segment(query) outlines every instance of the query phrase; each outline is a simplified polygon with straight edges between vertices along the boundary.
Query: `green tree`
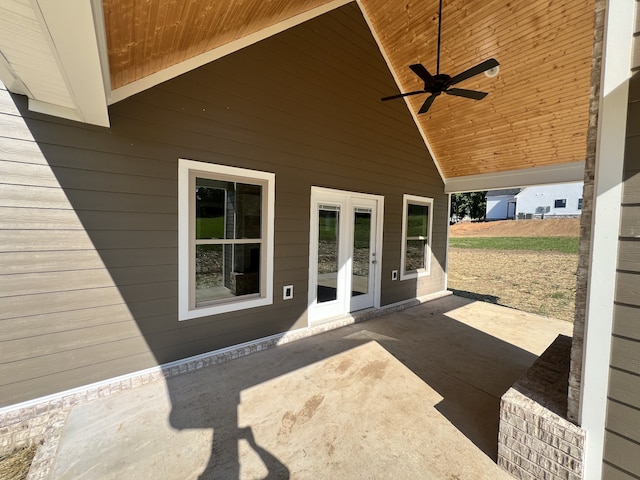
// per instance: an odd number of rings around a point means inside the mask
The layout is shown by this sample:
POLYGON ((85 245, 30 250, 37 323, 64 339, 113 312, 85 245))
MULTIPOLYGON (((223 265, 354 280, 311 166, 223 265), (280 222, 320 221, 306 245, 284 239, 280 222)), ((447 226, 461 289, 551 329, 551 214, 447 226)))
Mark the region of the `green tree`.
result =
POLYGON ((455 193, 451 195, 451 216, 450 221, 453 223, 467 217, 471 218, 473 220, 481 220, 485 218, 486 210, 486 190, 477 192, 455 193))
POLYGON ((465 217, 467 215, 468 207, 468 200, 464 193, 453 193, 451 196, 450 223, 454 223, 465 217))
POLYGON ((481 191, 479 192, 472 192, 468 194, 470 196, 469 211, 469 216, 473 219, 481 220, 485 219, 486 213, 486 191, 481 191))

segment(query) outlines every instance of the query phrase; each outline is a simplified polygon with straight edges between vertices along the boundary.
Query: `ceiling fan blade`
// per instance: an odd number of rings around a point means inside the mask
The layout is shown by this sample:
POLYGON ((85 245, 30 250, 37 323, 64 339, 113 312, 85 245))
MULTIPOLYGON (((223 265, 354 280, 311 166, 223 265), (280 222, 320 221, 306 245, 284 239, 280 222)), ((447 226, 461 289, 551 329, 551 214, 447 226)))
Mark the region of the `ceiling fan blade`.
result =
POLYGON ((443 92, 450 95, 463 97, 472 99, 477 100, 481 100, 489 94, 487 92, 483 92, 472 90, 463 89, 455 88, 451 88, 443 92))
POLYGON ((427 98, 418 112, 418 114, 422 114, 427 112, 434 101, 437 95, 432 95, 427 98))
POLYGON ((432 76, 425 67, 421 64, 413 64, 408 67, 425 82, 425 85, 431 85, 435 82, 432 76))
POLYGON ((453 85, 479 74, 498 66, 499 62, 495 59, 491 58, 451 78, 450 85, 453 85))
POLYGON ((381 97, 381 101, 385 101, 404 97, 423 93, 427 93, 423 90, 419 90, 421 91, 415 91, 404 93, 403 93, 382 98, 381 97))

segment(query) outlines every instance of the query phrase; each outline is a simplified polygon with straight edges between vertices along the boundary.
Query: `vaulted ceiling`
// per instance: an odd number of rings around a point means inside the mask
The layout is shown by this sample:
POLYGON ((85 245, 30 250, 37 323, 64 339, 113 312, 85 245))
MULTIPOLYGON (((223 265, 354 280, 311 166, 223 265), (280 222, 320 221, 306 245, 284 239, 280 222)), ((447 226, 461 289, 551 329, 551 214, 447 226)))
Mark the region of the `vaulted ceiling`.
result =
MULTIPOLYGON (((425 95, 406 97, 407 104, 445 180, 481 177, 517 171, 549 171, 559 180, 581 180, 581 164, 585 157, 589 113, 594 15, 594 0, 443 0, 441 72, 453 75, 491 57, 501 62, 499 74, 491 79, 481 74, 456 86, 490 93, 482 102, 445 95, 439 96, 427 114, 417 115, 425 95)), ((37 110, 55 114, 56 104, 67 117, 104 125, 104 115, 83 105, 83 97, 93 98, 86 84, 99 83, 104 92, 101 98, 105 106, 227 54, 345 4, 350 0, 94 0, 92 12, 82 11, 84 0, 70 0, 79 8, 65 13, 67 25, 69 13, 80 23, 91 19, 96 26, 97 41, 86 34, 89 62, 75 67, 63 42, 75 38, 77 51, 78 33, 64 32, 61 12, 56 13, 55 0, 6 0, 0 12, 0 78, 12 90, 29 96, 37 110), (48 83, 38 74, 21 64, 21 32, 26 28, 35 33, 42 26, 35 54, 46 57, 46 46, 62 72, 48 83), (61 88, 37 98, 37 88, 50 88, 55 79, 61 88)), ((420 62, 434 74, 436 68, 438 0, 357 0, 359 6, 401 91, 420 90, 424 84, 407 66, 420 62)), ((499 186, 515 186, 523 180, 503 180, 499 186)), ((381 97, 398 92, 380 92, 381 97)), ((29 44, 36 38, 32 33, 29 44)))
POLYGON ((112 88, 117 88, 247 36, 263 30, 330 2, 326 0, 276 0, 272 1, 256 0, 223 1, 181 0, 159 0, 151 1, 127 0, 103 0, 111 82, 112 88))

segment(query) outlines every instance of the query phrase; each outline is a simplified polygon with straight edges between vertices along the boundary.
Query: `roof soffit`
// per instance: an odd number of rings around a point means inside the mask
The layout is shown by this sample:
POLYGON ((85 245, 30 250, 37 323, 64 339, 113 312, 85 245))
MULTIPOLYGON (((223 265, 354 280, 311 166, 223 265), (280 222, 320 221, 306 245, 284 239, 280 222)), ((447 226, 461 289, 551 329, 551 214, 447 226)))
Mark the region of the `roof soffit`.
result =
POLYGON ((63 8, 54 0, 6 0, 0 8, 0 78, 12 92, 26 95, 29 99, 29 109, 40 112, 93 124, 108 126, 108 119, 104 85, 94 18, 94 4, 85 0, 68 0, 63 8))
POLYGON ((103 0, 103 5, 110 71, 110 80, 113 91, 111 99, 112 103, 166 80, 215 60, 223 56, 350 2, 353 0, 240 0, 225 2, 215 0, 152 0, 144 2, 133 0, 103 0))

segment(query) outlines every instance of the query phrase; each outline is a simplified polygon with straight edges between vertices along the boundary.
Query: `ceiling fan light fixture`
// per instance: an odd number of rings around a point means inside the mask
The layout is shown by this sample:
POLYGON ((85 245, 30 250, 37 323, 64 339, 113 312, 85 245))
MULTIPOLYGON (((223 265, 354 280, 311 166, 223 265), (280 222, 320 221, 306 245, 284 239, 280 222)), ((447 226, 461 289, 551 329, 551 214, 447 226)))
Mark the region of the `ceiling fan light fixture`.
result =
POLYGON ((489 69, 484 72, 485 76, 489 78, 492 78, 498 75, 499 71, 499 65, 489 69))

